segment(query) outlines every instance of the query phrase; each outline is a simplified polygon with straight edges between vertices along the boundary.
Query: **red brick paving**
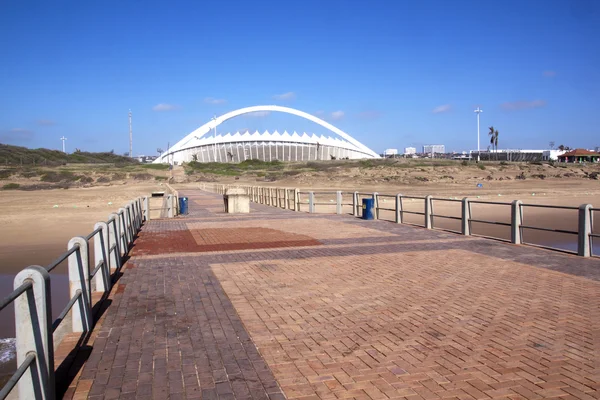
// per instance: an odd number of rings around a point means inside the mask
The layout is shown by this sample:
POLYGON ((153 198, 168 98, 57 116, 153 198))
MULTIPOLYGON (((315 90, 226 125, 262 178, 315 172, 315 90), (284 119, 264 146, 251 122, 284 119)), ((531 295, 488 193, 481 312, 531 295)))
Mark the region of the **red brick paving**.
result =
POLYGON ((181 231, 172 231, 145 233, 140 234, 140 238, 131 253, 137 256, 162 254, 167 253, 224 251, 309 246, 321 245, 319 241, 304 235, 264 228, 214 228, 210 229, 197 229, 181 231))
POLYGON ((219 196, 191 192, 190 215, 183 219, 149 221, 134 247, 135 268, 125 270, 102 325, 96 329, 92 352, 81 374, 72 398, 165 398, 292 399, 374 399, 399 398, 422 399, 511 399, 530 398, 599 399, 600 393, 600 262, 547 251, 375 221, 362 221, 348 217, 318 217, 254 205, 252 214, 241 217, 210 212, 220 204, 219 196), (275 229, 325 243, 303 248, 289 247, 248 252, 234 251, 237 243, 255 244, 259 229, 275 229), (199 244, 232 246, 222 252, 171 256, 170 252, 196 248, 199 244), (231 224, 251 230, 237 233, 231 231, 231 224), (147 251, 164 256, 137 257, 147 251))

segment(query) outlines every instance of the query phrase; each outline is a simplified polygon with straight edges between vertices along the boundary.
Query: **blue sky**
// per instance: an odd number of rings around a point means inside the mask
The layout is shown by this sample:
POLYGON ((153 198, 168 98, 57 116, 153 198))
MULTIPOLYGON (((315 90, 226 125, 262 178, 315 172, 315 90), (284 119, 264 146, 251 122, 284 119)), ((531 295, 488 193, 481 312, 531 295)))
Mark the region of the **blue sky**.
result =
MULTIPOLYGON (((574 147, 600 146, 598 115, 600 108, 600 2, 595 0, 459 1, 348 0, 248 1, 53 1, 3 0, 0 7, 0 142, 33 147, 61 148, 60 136, 67 136, 67 149, 128 151, 128 109, 133 111, 134 154, 155 154, 156 148, 171 145, 216 115, 250 105, 275 104, 296 108, 322 117, 375 150, 443 142, 448 150, 476 149, 476 119, 473 109, 481 105, 482 147, 487 147, 487 126, 494 125, 499 131, 500 148, 546 148, 550 140, 574 147)), ((316 124, 287 114, 274 113, 264 116, 240 116, 219 126, 221 132, 249 129, 329 133, 316 124)))

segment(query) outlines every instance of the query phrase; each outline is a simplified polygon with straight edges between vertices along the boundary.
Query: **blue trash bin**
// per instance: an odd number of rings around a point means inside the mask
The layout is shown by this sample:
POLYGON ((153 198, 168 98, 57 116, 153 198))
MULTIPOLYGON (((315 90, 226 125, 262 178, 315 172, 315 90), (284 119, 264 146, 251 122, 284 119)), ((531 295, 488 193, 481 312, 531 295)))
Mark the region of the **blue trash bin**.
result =
POLYGON ((186 197, 180 197, 179 200, 179 208, 180 214, 188 214, 188 198, 186 197))
POLYGON ((362 199, 362 219, 369 220, 373 220, 374 218, 374 199, 370 198, 366 198, 362 199))

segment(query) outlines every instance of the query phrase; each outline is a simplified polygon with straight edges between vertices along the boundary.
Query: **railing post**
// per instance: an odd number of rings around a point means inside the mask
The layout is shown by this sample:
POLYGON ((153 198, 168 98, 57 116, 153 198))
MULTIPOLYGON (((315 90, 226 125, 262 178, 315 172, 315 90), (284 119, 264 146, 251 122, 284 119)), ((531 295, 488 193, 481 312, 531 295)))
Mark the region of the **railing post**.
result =
POLYGON ((353 194, 353 216, 358 216, 358 210, 359 206, 358 201, 358 193, 356 190, 353 194))
POLYGON ((78 290, 81 290, 81 296, 78 302, 78 306, 74 306, 72 310, 72 328, 73 332, 88 332, 92 329, 91 306, 91 298, 89 281, 88 248, 88 244, 86 239, 82 237, 73 237, 68 244, 68 249, 72 249, 73 247, 78 245, 79 249, 73 252, 68 258, 68 267, 70 298, 73 298, 78 290))
POLYGON ((16 349, 17 365, 22 364, 30 353, 35 352, 37 357, 18 382, 19 399, 39 399, 50 400, 55 398, 54 344, 53 339, 50 277, 48 272, 41 266, 29 266, 17 274, 14 280, 14 290, 26 282, 31 282, 32 288, 21 295, 14 300, 16 335, 16 349))
POLYGON ((376 192, 374 192, 372 196, 373 200, 374 212, 374 219, 379 219, 379 200, 378 193, 376 192))
POLYGON ((432 201, 432 197, 433 196, 429 195, 425 197, 425 228, 428 229, 432 229, 432 216, 433 212, 432 208, 433 206, 432 201))
POLYGON ((94 235, 94 255, 95 262, 93 268, 95 269, 99 262, 103 263, 102 267, 96 274, 94 278, 95 280, 95 291, 100 292, 109 291, 111 287, 109 263, 108 258, 109 251, 108 250, 108 225, 104 222, 99 222, 94 225, 94 230, 101 228, 101 230, 98 234, 94 235))
POLYGON ((462 199, 461 206, 461 233, 466 236, 471 236, 470 227, 470 218, 471 220, 469 199, 466 197, 462 199))
POLYGON ((108 224, 108 244, 109 254, 108 254, 110 270, 111 273, 120 269, 121 263, 120 241, 119 240, 118 215, 113 213, 109 215, 108 224), (113 243, 115 244, 115 248, 111 251, 110 249, 113 243))
POLYGON ((289 209, 289 190, 288 188, 284 188, 284 204, 283 208, 285 209, 289 209))
POLYGON ((336 214, 342 214, 342 191, 337 191, 336 194, 336 214))
POLYGON ((402 194, 397 194, 395 200, 395 211, 396 213, 395 218, 395 222, 399 224, 401 224, 403 221, 402 199, 402 194))
POLYGON ((589 257, 591 256, 591 244, 590 235, 592 232, 592 212, 591 214, 592 205, 588 204, 580 205, 578 212, 578 256, 589 257))
POLYGON ((294 211, 300 211, 300 207, 299 200, 300 202, 299 195, 299 190, 298 188, 294 188, 294 211))
POLYGON ((127 235, 125 223, 124 209, 120 208, 118 211, 118 218, 119 222, 118 229, 118 234, 119 246, 121 253, 120 255, 124 255, 128 253, 129 246, 128 245, 127 235))
POLYGON ((310 191, 312 192, 309 192, 309 213, 314 213, 315 211, 314 196, 314 192, 310 191))
POLYGON ((144 218, 145 221, 149 221, 150 219, 149 201, 149 197, 148 196, 144 196, 143 200, 144 218))
POLYGON ((521 208, 522 202, 519 200, 514 200, 511 204, 511 242, 514 244, 522 244, 521 229, 522 221, 523 217, 522 212, 522 206, 521 208))
POLYGON ((133 207, 132 203, 128 203, 126 207, 126 220, 128 227, 129 238, 127 239, 129 240, 128 244, 130 245, 133 243, 135 232, 134 233, 133 218, 133 207))
POLYGON ((167 216, 168 218, 172 218, 174 217, 173 202, 173 197, 170 193, 167 197, 167 216))

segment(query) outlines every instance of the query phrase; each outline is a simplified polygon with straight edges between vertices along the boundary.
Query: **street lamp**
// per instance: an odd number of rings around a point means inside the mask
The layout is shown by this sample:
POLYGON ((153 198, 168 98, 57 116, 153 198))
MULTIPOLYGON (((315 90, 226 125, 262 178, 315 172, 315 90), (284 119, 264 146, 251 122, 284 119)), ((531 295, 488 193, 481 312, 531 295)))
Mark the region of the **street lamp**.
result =
POLYGON ((481 161, 480 160, 480 113, 484 112, 479 107, 474 111, 477 115, 477 147, 478 153, 477 162, 481 161))

